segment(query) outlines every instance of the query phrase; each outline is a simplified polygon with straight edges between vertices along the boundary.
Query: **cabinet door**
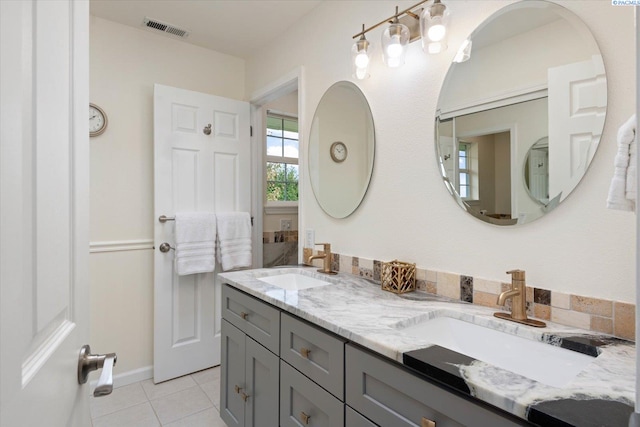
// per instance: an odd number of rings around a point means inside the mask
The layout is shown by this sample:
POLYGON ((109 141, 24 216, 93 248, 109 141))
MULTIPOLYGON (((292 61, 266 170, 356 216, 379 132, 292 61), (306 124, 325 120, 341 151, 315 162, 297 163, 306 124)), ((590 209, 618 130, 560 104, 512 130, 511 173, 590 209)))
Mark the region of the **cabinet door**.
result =
POLYGON ((222 341, 221 350, 221 379, 220 384, 221 388, 220 399, 220 415, 228 427, 244 427, 245 423, 245 405, 241 393, 246 393, 245 376, 245 357, 246 351, 245 334, 225 320, 223 318, 221 330, 222 341))
POLYGON ((247 427, 273 427, 278 425, 279 405, 279 361, 278 357, 249 337, 246 337, 246 386, 249 397, 246 401, 245 411, 247 427))
POLYGON ((337 338, 319 329, 284 313, 281 317, 281 358, 341 400, 344 400, 344 341, 337 338))
POLYGON ((344 427, 344 404, 329 393, 283 361, 281 361, 280 408, 280 427, 344 427))
POLYGON ((278 309, 267 304, 253 297, 239 291, 225 284, 222 289, 222 317, 241 330, 274 353, 279 355, 280 329, 280 313, 278 309))
POLYGON ((488 407, 478 405, 447 390, 427 381, 388 361, 347 344, 346 349, 346 403, 380 426, 409 427, 420 426, 423 418, 435 422, 438 427, 481 426, 504 427, 530 424, 513 416, 488 407))

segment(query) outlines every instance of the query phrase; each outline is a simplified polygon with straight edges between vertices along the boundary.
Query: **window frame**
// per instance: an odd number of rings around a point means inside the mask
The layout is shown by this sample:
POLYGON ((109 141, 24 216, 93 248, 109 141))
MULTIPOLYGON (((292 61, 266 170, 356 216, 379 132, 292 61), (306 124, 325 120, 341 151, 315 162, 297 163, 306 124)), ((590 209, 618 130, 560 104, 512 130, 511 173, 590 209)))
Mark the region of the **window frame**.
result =
MULTIPOLYGON (((267 191, 269 182, 267 179, 267 163, 283 163, 289 165, 298 165, 298 191, 300 190, 299 169, 300 158, 297 158, 284 156, 284 151, 282 156, 267 155, 267 131, 268 127, 267 123, 269 118, 274 118, 282 120, 295 120, 299 127, 299 116, 271 110, 267 110, 265 116, 265 124, 263 132, 264 138, 264 161, 263 159, 264 171, 263 177, 264 187, 263 198, 265 211, 267 214, 272 213, 282 214, 291 213, 297 213, 298 205, 299 200, 293 201, 267 201, 267 191)), ((298 127, 298 151, 300 154, 300 133, 298 127)), ((283 135, 279 137, 282 141, 293 138, 284 138, 284 122, 283 125, 283 135)))

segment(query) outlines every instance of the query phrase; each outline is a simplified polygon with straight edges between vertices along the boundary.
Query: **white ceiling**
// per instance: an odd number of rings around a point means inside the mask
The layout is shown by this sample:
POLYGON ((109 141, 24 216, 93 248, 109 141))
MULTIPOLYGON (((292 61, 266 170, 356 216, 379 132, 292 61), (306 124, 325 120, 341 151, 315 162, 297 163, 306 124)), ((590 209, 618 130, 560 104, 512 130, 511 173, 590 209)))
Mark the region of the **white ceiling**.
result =
POLYGON ((254 52, 270 42, 289 28, 303 16, 320 4, 322 0, 146 0, 90 0, 90 13, 95 16, 137 28, 144 29, 142 25, 144 18, 148 17, 190 31, 190 36, 180 40, 220 52, 243 58, 247 58, 254 52))

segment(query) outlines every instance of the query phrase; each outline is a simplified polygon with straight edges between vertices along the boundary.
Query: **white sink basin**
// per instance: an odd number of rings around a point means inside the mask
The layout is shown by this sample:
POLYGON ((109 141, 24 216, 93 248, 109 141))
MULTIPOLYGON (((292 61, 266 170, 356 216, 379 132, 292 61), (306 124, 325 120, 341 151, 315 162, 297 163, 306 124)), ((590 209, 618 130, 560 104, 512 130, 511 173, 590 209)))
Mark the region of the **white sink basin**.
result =
POLYGON ((449 317, 438 317, 433 319, 401 329, 401 334, 429 342, 446 348, 550 386, 559 387, 564 387, 596 358, 590 356, 544 343, 520 337, 449 317))
POLYGON ((300 290, 312 288, 329 285, 331 284, 330 282, 321 280, 305 275, 293 273, 286 273, 288 274, 283 274, 258 278, 260 280, 274 286, 287 290, 300 290))

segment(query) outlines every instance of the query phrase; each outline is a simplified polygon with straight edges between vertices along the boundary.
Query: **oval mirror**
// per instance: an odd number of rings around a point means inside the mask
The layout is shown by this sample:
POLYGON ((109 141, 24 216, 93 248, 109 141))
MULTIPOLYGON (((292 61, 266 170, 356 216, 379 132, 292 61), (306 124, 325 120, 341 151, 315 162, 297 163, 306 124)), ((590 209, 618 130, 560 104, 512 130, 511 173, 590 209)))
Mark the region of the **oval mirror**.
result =
POLYGON ((357 86, 350 82, 342 81, 331 86, 320 100, 312 121, 308 151, 309 172, 313 191, 316 199, 323 210, 329 215, 335 218, 345 218, 355 211, 363 199, 368 187, 373 169, 375 146, 375 135, 373 119, 367 100, 357 86))
POLYGON ((543 216, 568 197, 584 175, 597 149, 605 120, 607 97, 606 78, 602 57, 596 42, 585 24, 574 14, 561 6, 541 0, 528 0, 509 5, 492 15, 474 31, 458 53, 445 78, 436 113, 436 147, 438 164, 446 186, 460 206, 476 218, 498 225, 511 225, 528 223, 543 216), (532 169, 531 163, 543 163, 543 167, 532 169))

